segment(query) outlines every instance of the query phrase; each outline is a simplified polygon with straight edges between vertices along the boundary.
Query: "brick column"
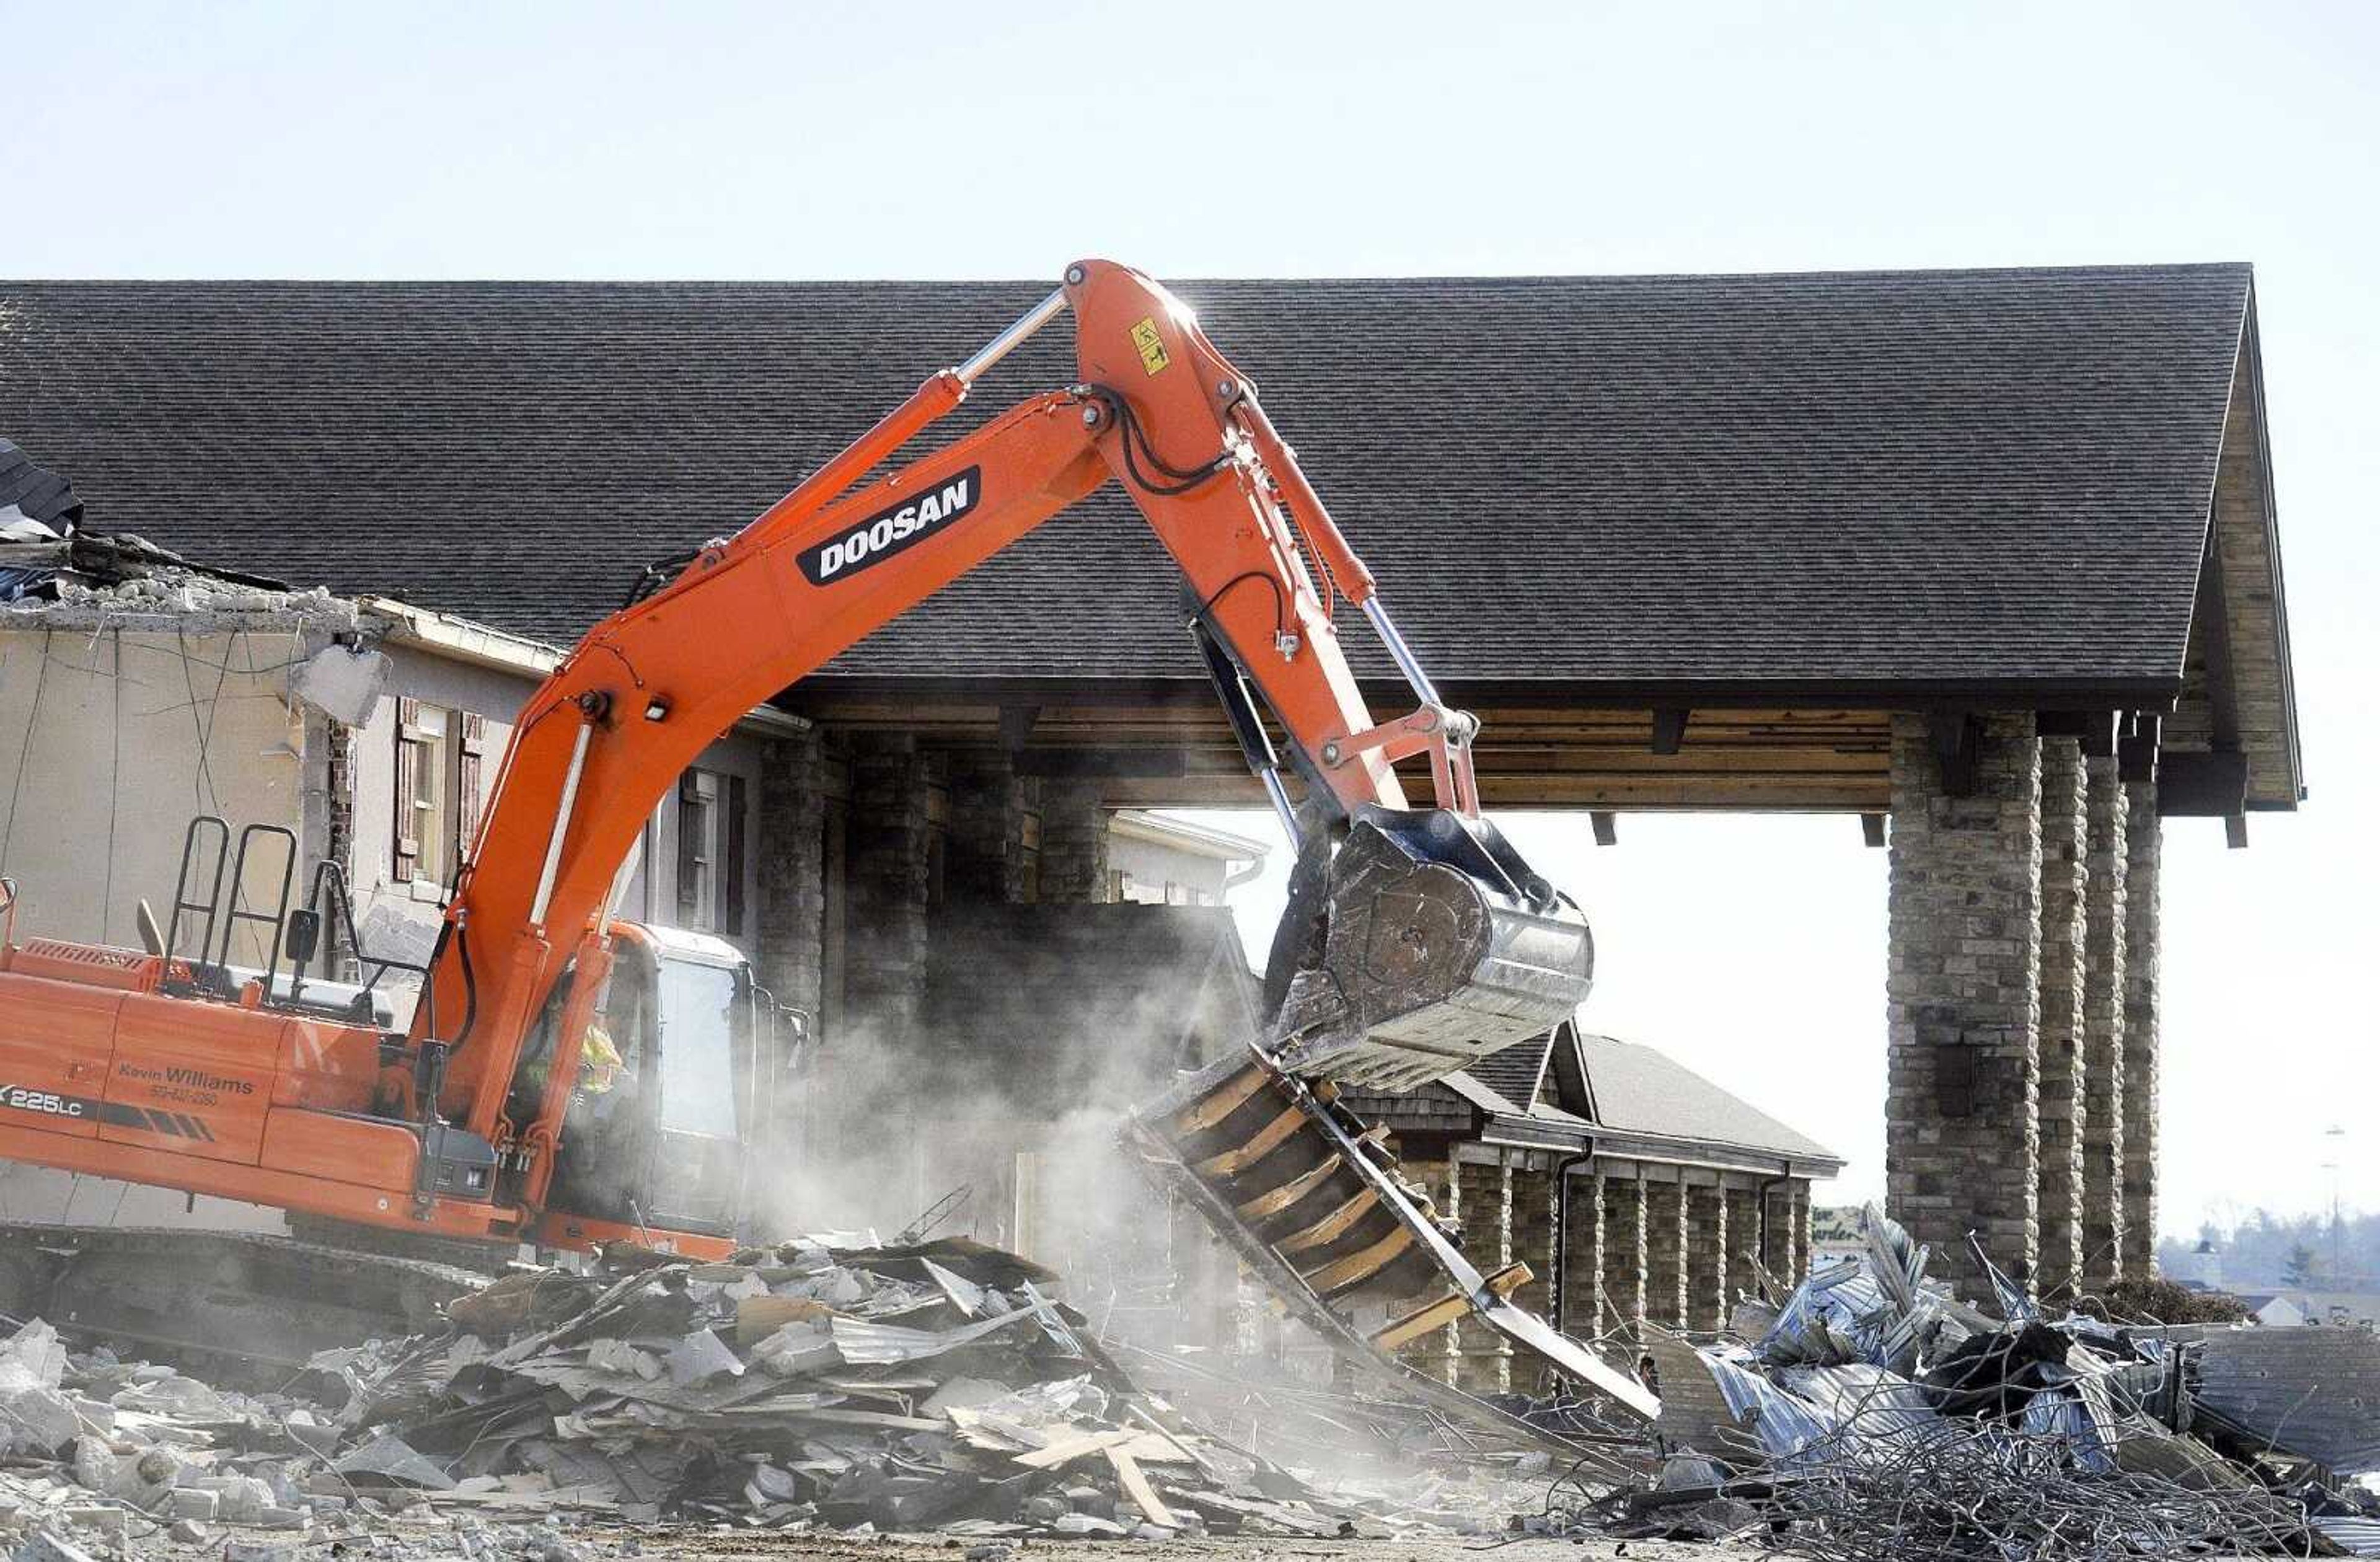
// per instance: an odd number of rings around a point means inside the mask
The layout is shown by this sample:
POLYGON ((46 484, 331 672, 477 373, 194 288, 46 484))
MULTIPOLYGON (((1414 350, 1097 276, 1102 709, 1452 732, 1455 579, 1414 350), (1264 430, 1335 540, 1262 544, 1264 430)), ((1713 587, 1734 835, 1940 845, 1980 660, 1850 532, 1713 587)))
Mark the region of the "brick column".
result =
POLYGON ((1027 859, 1025 821, 1034 803, 1035 780, 1015 775, 1012 755, 1003 750, 973 750, 953 753, 949 758, 950 815, 944 874, 946 895, 954 902, 1017 904, 1026 901, 1027 859))
POLYGON ((852 895, 851 941, 855 952, 844 982, 856 1025, 876 1030, 878 1049, 895 1052, 914 1037, 923 994, 930 868, 929 763, 908 734, 872 737, 853 753, 849 835, 852 895))
POLYGON ((2079 1053, 2083 1100, 2082 1216, 2082 1283, 2086 1289, 2101 1287, 2123 1274, 2120 1238, 2124 1223, 2122 1176, 2127 1124, 2122 1063, 2125 1014, 2126 926, 2129 894, 2128 805, 2114 756, 2087 759, 2083 1029, 2079 1053))
POLYGON ((1791 1184, 1782 1182, 1755 1195, 1760 1207, 1759 1261, 1779 1287, 1790 1286, 1789 1274, 1791 1263, 1791 1251, 1789 1227, 1791 1212, 1791 1184))
MULTIPOLYGON (((1491 1273, 1512 1261, 1512 1174, 1500 1157, 1492 1162, 1459 1161, 1456 1166, 1460 1214, 1464 1255, 1483 1273, 1491 1273)), ((1505 1393, 1511 1389, 1512 1348, 1502 1336, 1472 1321, 1458 1324, 1461 1340, 1456 1385, 1475 1394, 1505 1393)))
POLYGON ((2040 1096, 2041 1153, 2039 1175, 2040 1261, 2033 1284, 2036 1295, 2047 1296, 2075 1284, 2082 1270, 2082 1096, 2080 1087, 2080 1044, 2083 1031, 2085 869, 2087 848, 2084 765, 2077 740, 2070 738, 2042 738, 2042 800, 2040 1096))
POLYGON ((1967 795, 1951 796, 1925 718, 1902 714, 1893 717, 1888 1006, 1888 1203, 1895 1217, 1938 1253, 1963 1252, 1968 1231, 1976 1231, 1995 1262, 2030 1275, 2037 1263, 2041 806, 2041 752, 2030 713, 1980 717, 1967 795))
POLYGON ((2124 930, 2123 1098, 2124 1102, 2122 1269, 2127 1275, 2146 1278, 2155 1275, 2159 1047, 2159 944, 2161 830, 2155 784, 2129 784, 2124 787, 2127 811, 2127 892, 2124 930))
POLYGON ((1716 1185, 1693 1185, 1687 1189, 1686 1281, 1688 1293, 1687 1326, 1697 1331, 1711 1332, 1722 1327, 1728 1310, 1727 1278, 1728 1208, 1725 1191, 1716 1185))
POLYGON ((1738 1298, 1747 1295, 1757 1297, 1760 1293, 1752 1260, 1758 1251, 1763 1236, 1758 1193, 1755 1189, 1739 1187, 1727 1190, 1727 1245, 1724 1267, 1724 1292, 1722 1322, 1732 1315, 1738 1298))
POLYGON ((1645 1317, 1648 1323, 1674 1329, 1684 1327, 1687 1314, 1686 1236, 1687 1206, 1682 1187, 1674 1182, 1645 1183, 1646 1210, 1645 1288, 1645 1317))
POLYGON ((1100 785, 1097 780, 1072 778, 1045 781, 1043 788, 1039 860, 1039 899, 1045 903, 1104 903, 1109 897, 1109 822, 1100 785))
POLYGON ((1791 1184, 1790 1218, 1790 1238, 1791 1245, 1791 1281, 1796 1286, 1809 1275, 1814 1254, 1813 1205, 1810 1182, 1797 1179, 1791 1184))
POLYGON ((1549 1315, 1553 1276, 1560 1259, 1553 1245, 1555 1188, 1550 1170, 1515 1166, 1512 1172, 1511 1260, 1527 1263, 1534 1278, 1512 1295, 1512 1301, 1542 1319, 1549 1315))
POLYGON ((1562 1330, 1581 1339, 1600 1335, 1610 1324, 1599 1293, 1604 1270, 1605 1226, 1605 1176, 1589 1165, 1575 1167, 1556 1190, 1556 1197, 1567 1200, 1563 1224, 1563 1250, 1558 1258, 1562 1266, 1562 1330))
MULTIPOLYGON (((1428 1376, 1451 1385, 1456 1381, 1461 1345, 1461 1324, 1456 1322, 1398 1348, 1398 1355, 1428 1376)), ((1398 1170, 1405 1179, 1420 1186, 1427 1193, 1439 1216, 1461 1222, 1461 1186, 1451 1162, 1427 1162, 1400 1157, 1398 1170)))
POLYGON ((795 737, 771 739, 762 747, 756 836, 755 963, 758 978, 782 1003, 817 1015, 821 1002, 824 917, 822 749, 820 735, 814 730, 795 737))
POLYGON ((1612 1327, 1633 1330, 1641 1336, 1646 1306, 1647 1238, 1647 1185, 1639 1175, 1624 1178, 1598 1177, 1603 1190, 1604 1239, 1600 1288, 1612 1327))

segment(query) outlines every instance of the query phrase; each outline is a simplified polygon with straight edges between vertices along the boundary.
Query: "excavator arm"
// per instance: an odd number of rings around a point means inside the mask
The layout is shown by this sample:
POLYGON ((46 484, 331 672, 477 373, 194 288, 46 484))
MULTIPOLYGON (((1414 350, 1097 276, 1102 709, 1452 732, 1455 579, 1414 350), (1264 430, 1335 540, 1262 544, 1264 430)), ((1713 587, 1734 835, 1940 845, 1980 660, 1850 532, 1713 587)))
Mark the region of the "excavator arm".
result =
POLYGON ((1438 1077, 1559 1022, 1585 994, 1591 957, 1584 921, 1480 817, 1469 749, 1473 718, 1445 706, 1390 622, 1366 571, 1242 376, 1161 287, 1119 264, 1090 260, 1067 268, 1064 285, 965 363, 942 372, 735 536, 706 546, 668 583, 591 629, 524 707, 454 899, 412 1035, 444 1113, 482 1138, 550 1150, 592 993, 607 963, 609 907, 640 827, 681 771, 747 711, 1111 481, 1126 492, 1181 569, 1194 610, 1192 627, 1252 765, 1299 846, 1296 928, 1276 946, 1274 1056, 1294 1073, 1402 1085, 1438 1077), (1067 309, 1076 316, 1077 382, 1023 402, 938 452, 856 488, 1035 331, 1067 309), (1416 709, 1383 724, 1371 717, 1336 639, 1335 601, 1362 612, 1415 688, 1416 709), (534 1123, 502 1120, 525 1040, 567 962, 578 969, 534 1123), (1438 808, 1410 809, 1395 762, 1427 754, 1438 808), (1285 734, 1303 799, 1293 799, 1262 718, 1267 710, 1285 734))

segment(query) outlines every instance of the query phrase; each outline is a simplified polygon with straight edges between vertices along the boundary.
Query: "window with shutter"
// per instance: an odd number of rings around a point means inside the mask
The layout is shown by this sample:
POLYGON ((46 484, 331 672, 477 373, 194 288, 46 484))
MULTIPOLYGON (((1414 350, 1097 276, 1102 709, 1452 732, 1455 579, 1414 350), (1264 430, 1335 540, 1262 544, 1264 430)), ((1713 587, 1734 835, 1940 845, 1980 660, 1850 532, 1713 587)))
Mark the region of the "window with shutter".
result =
POLYGON ((476 843, 481 810, 482 763, 486 744, 484 717, 478 713, 459 713, 459 724, 455 814, 456 822, 455 859, 458 863, 476 843))
POLYGON ((681 775, 676 836, 676 891, 678 925, 691 929, 703 929, 708 920, 704 913, 704 866, 708 856, 705 838, 710 828, 702 773, 689 769, 681 775))
POLYGON ((443 885, 447 881, 455 855, 455 713, 402 697, 397 702, 396 758, 393 833, 392 878, 398 883, 443 885))
POLYGON ((397 723, 394 795, 392 879, 400 884, 409 883, 416 875, 419 852, 416 805, 422 744, 419 737, 419 701, 400 698, 397 702, 397 723))

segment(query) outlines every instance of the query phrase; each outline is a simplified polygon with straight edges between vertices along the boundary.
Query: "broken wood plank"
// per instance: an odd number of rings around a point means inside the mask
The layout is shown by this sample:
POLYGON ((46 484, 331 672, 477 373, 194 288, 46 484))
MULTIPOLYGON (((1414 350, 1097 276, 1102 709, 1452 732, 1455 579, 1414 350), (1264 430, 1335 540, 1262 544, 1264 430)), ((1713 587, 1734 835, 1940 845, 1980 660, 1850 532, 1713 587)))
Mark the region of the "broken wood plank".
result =
POLYGON ((1174 1121, 1175 1132, 1184 1135, 1203 1131, 1220 1122, 1255 1094, 1267 1081, 1269 1075, 1259 1066, 1252 1065, 1233 1076, 1221 1086, 1178 1114, 1174 1121))
POLYGON ((1137 1427, 1101 1431, 1054 1443, 1046 1447, 1015 1457, 1014 1462, 1027 1469, 1052 1470, 1091 1454, 1101 1452, 1111 1446, 1128 1443, 1145 1437, 1146 1434, 1137 1427))
POLYGON ((1133 1455, 1117 1446, 1111 1446, 1103 1450, 1122 1487, 1150 1522, 1168 1528, 1181 1528, 1180 1521, 1159 1496, 1133 1455))
POLYGON ((821 1301, 808 1298, 790 1298, 768 1295, 741 1298, 736 1304, 735 1334, 738 1344, 748 1348, 772 1334, 786 1323, 833 1317, 833 1311, 821 1301))
MULTIPOLYGON (((1392 1349, 1456 1321, 1472 1309, 1468 1297, 1450 1290, 1439 1298, 1393 1320, 1366 1336, 1375 1347, 1384 1350, 1392 1349)), ((1535 1277, 1525 1263, 1515 1263, 1486 1277, 1485 1286, 1498 1296, 1507 1297, 1535 1277)))
POLYGON ((1381 1239, 1303 1276, 1318 1294, 1329 1296, 1369 1279, 1414 1244, 1414 1234, 1402 1225, 1381 1239))
POLYGON ((1378 1202, 1378 1193, 1367 1186, 1316 1224, 1283 1239, 1278 1246, 1278 1251, 1285 1255, 1305 1251, 1326 1245, 1342 1236, 1378 1202))
POLYGON ((1332 1175, 1342 1164, 1342 1156, 1335 1151, 1318 1165, 1278 1188, 1238 1205, 1235 1213, 1243 1219, 1253 1223, 1267 1219, 1296 1203, 1332 1175))
POLYGON ((1305 1120, 1305 1114, 1299 1106, 1293 1104, 1269 1121, 1241 1147, 1217 1154, 1198 1163, 1194 1169, 1201 1178, 1226 1178, 1238 1175, 1260 1160, 1293 1135, 1305 1120))

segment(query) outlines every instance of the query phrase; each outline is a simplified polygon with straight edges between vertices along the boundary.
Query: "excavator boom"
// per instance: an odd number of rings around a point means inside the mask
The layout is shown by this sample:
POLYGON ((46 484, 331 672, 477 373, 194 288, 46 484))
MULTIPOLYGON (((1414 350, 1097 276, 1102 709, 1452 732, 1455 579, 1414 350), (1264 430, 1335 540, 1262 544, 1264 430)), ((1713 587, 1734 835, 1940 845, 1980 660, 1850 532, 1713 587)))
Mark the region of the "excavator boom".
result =
MULTIPOLYGON (((1401 1087, 1437 1078, 1558 1023, 1585 995, 1592 958, 1584 920, 1480 817, 1469 747, 1476 722, 1444 703, 1389 616, 1372 581, 1242 374, 1200 332, 1191 312, 1148 277, 1108 262, 1069 266, 1064 284, 970 360, 931 377, 905 402, 735 536, 702 548, 670 582, 593 628, 524 708, 451 910, 413 1036, 445 1056, 441 1103, 473 1135, 544 1151, 557 1129, 558 1100, 534 1122, 506 1122, 503 1114, 524 1040, 566 962, 601 969, 612 885, 639 828, 681 770, 742 714, 1111 481, 1131 498, 1184 576, 1196 637, 1257 775, 1300 848, 1304 916, 1276 952, 1279 1055, 1298 1073, 1401 1087), (1014 406, 948 446, 854 490, 1035 331, 1068 310, 1075 318, 1077 381, 1014 406), (1382 723, 1370 714, 1337 640, 1334 604, 1343 598, 1378 631, 1420 702, 1412 713, 1382 723), (1395 763, 1427 756, 1438 808, 1411 809, 1395 763), (1267 715, 1288 738, 1286 763, 1273 750, 1267 715)), ((577 1028, 566 1013, 553 1072, 571 1067, 577 1028)))
MULTIPOLYGON (((582 1051, 598 1010, 661 1051, 701 1032, 724 1057, 748 979, 735 950, 692 934, 613 925, 613 904, 641 827, 676 779, 722 732, 852 644, 1111 482, 1130 498, 1184 577, 1189 632, 1251 767, 1298 850, 1291 897, 1267 972, 1268 1022, 1247 1065, 1193 1080, 1137 1130, 1146 1157, 1169 1164, 1233 1241, 1272 1252, 1317 1305, 1442 1273, 1494 1328, 1515 1330, 1496 1280, 1448 1260, 1451 1242, 1370 1134, 1331 1104, 1342 1082, 1397 1090, 1437 1079, 1564 1021, 1587 991, 1592 958, 1585 919, 1481 815, 1471 750, 1476 721, 1444 702, 1250 384, 1160 286, 1117 263, 1082 261, 1048 297, 967 361, 941 372, 742 531, 647 574, 650 590, 589 630, 520 711, 404 1035, 380 1030, 370 993, 329 994, 304 975, 326 914, 321 904, 287 921, 294 970, 238 969, 211 911, 192 957, 170 929, 146 954, 0 941, 0 982, 25 1031, 0 1011, 0 1057, 66 1027, 86 1043, 107 1097, 75 1095, 76 1061, 59 1092, 22 1091, 46 1121, 0 1120, 0 1152, 50 1165, 276 1203, 300 1215, 432 1239, 578 1245, 655 1234, 690 1252, 725 1250, 737 1130, 769 1116, 740 1099, 732 1112, 641 1122, 648 1183, 674 1202, 654 1210, 603 1179, 607 1113, 572 1114, 582 1051), (1076 374, 902 467, 888 464, 1028 337, 1065 311, 1075 316, 1076 374), (177 1117, 128 1103, 197 1038, 246 1071, 219 1084, 247 1105, 177 1117), (1382 721, 1370 713, 1337 639, 1342 604, 1366 620, 1414 693, 1413 709, 1382 721), (1402 763, 1426 763, 1434 807, 1411 802, 1402 763), (660 1018, 690 993, 700 1007, 660 1018)), ((216 832, 213 880, 222 883, 229 828, 202 819, 216 832)), ((252 825, 229 877, 243 883, 252 825)))

